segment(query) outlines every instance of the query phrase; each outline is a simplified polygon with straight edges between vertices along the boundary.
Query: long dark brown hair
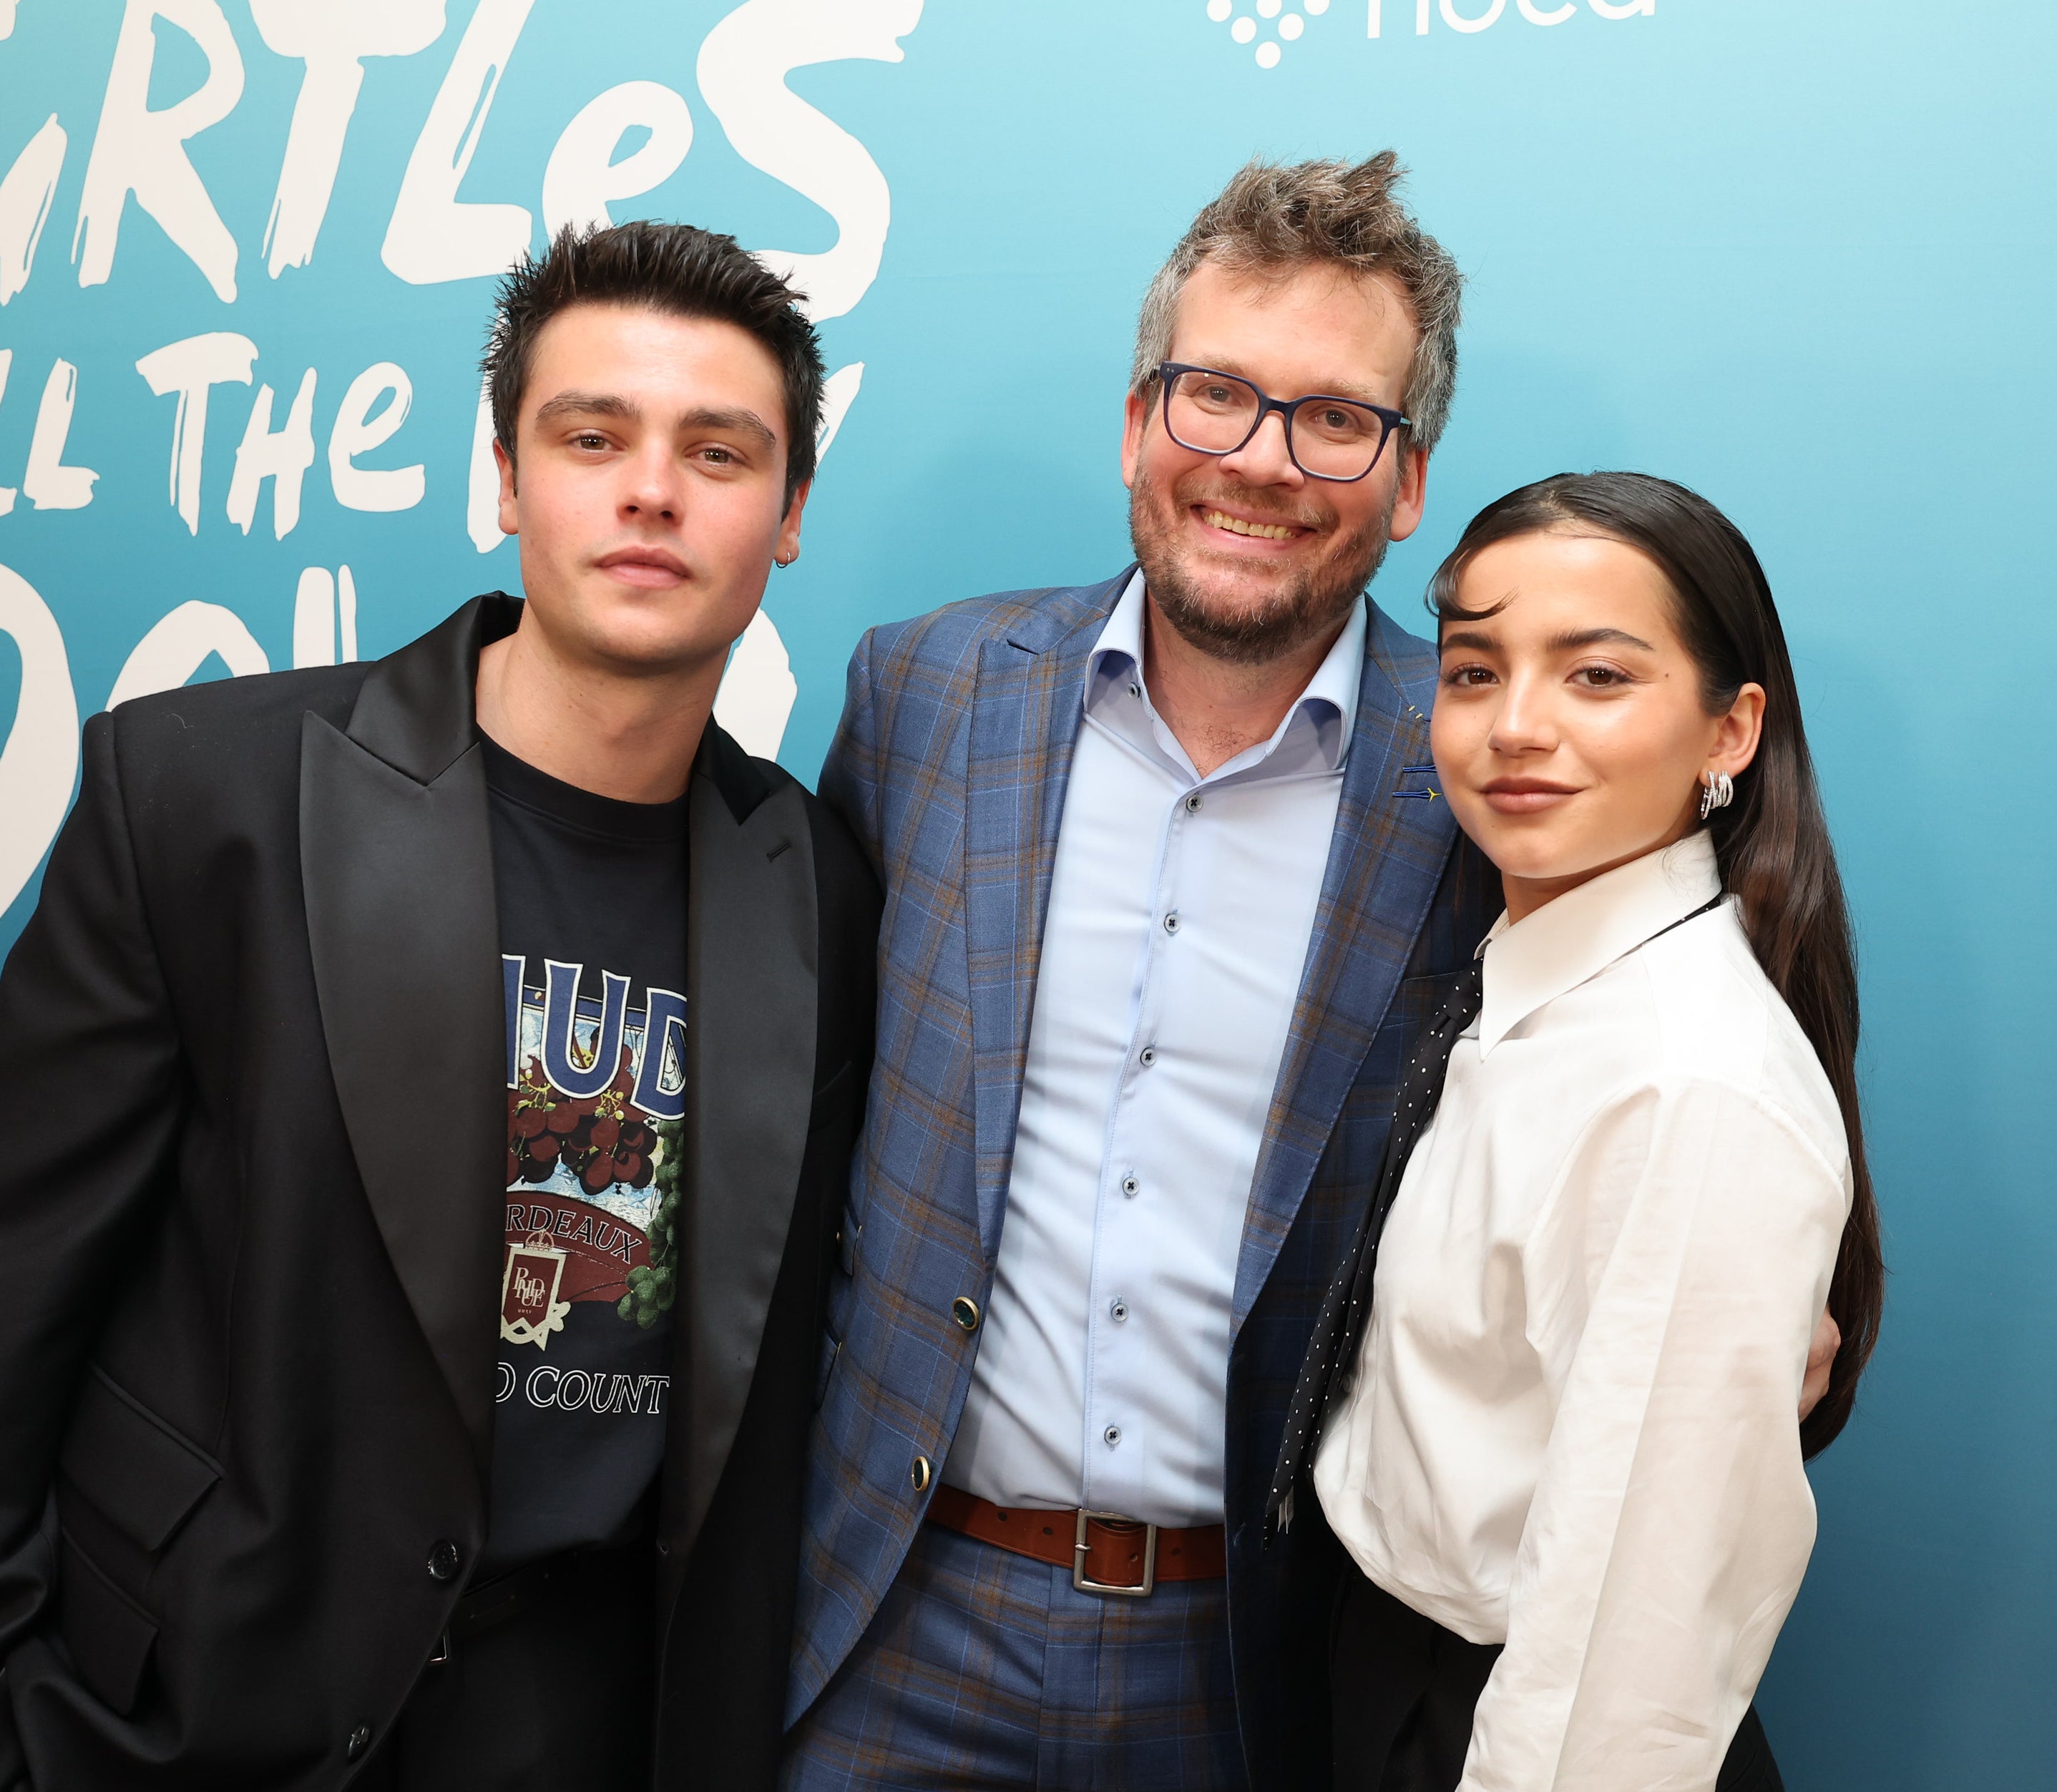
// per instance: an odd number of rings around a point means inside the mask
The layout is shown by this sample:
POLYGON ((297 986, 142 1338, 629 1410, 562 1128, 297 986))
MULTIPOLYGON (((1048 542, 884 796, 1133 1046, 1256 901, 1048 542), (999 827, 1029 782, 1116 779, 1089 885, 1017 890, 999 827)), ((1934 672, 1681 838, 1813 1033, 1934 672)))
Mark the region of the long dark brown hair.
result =
POLYGON ((1488 546, 1545 531, 1609 537, 1644 553, 1664 573, 1676 601, 1680 637, 1699 671, 1702 705, 1711 716, 1726 713, 1746 683, 1761 684, 1767 696, 1759 747, 1751 767, 1736 779, 1734 805, 1714 811, 1709 824, 1725 889, 1739 898, 1744 928, 1757 958, 1814 1048, 1837 1096, 1848 1143, 1855 1191, 1831 1286, 1828 1307, 1843 1334, 1826 1393, 1801 1429, 1803 1448, 1810 1457, 1833 1441, 1849 1419, 1858 1381, 1877 1339, 1885 1280, 1877 1212, 1864 1147, 1855 1060, 1859 1031, 1859 992, 1846 902, 1807 744, 1789 652, 1767 580, 1755 553, 1737 527, 1705 498, 1675 483, 1640 474, 1560 474, 1508 494, 1477 514, 1432 581, 1429 600, 1441 623, 1479 618, 1456 602, 1463 571, 1488 546))

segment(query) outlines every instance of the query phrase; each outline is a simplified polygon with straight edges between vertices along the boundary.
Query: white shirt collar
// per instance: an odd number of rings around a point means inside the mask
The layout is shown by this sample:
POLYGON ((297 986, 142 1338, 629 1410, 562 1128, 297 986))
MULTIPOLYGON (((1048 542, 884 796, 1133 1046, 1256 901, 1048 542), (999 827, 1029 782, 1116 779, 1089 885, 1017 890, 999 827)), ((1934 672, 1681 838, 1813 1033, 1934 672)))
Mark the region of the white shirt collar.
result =
MULTIPOLYGON (((1340 770, 1346 759, 1357 708, 1369 626, 1366 599, 1358 599, 1344 628, 1306 688, 1269 740, 1253 747, 1218 769, 1207 781, 1225 778, 1278 757, 1296 769, 1340 770), (1304 742, 1305 752, 1278 753, 1289 735, 1304 742)), ((1121 721, 1146 719, 1159 747, 1191 774, 1191 763, 1151 705, 1143 671, 1145 580, 1139 569, 1126 586, 1089 656, 1083 698, 1085 713, 1118 728, 1121 721)))
POLYGON ((1703 828, 1670 846, 1623 864, 1554 899, 1515 924, 1503 912, 1483 945, 1483 1002, 1478 1025, 1481 1057, 1489 1053, 1512 1030, 1544 1005, 1579 985, 1717 896, 1722 886, 1711 838, 1703 828))

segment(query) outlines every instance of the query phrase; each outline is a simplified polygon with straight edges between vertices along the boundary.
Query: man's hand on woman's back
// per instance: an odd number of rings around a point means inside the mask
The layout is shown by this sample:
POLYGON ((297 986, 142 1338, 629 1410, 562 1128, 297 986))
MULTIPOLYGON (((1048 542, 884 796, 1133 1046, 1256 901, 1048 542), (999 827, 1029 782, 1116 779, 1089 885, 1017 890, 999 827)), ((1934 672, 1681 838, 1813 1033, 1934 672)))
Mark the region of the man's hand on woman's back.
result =
POLYGON ((1813 1334, 1804 1378, 1798 1416, 1803 1424, 1827 1390, 1833 1362, 1842 1342, 1841 1331, 1833 1318, 1825 1311, 1813 1334))

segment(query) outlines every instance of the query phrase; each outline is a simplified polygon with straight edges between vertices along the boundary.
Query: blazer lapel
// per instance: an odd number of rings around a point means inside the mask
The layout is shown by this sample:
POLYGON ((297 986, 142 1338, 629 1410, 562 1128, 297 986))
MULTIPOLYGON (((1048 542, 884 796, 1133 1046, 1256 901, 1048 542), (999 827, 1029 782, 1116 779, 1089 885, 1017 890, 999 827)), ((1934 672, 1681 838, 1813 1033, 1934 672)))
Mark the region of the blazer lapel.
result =
POLYGON ((491 845, 482 763, 474 735, 473 687, 480 645, 513 626, 520 609, 514 599, 482 598, 371 672, 344 731, 310 713, 303 718, 299 807, 301 868, 315 978, 332 1076, 363 1184, 404 1292, 442 1370, 484 1473, 489 1460, 494 1351, 494 1299, 502 1218, 492 1191, 505 1183, 504 1018, 491 845))
POLYGON ((742 1418, 789 1232, 811 1117, 817 1044, 818 932, 812 839, 804 795, 795 785, 771 786, 731 739, 710 722, 693 779, 689 815, 685 1151, 672 1411, 667 1447, 670 1512, 664 1528, 673 1563, 682 1565, 703 1523, 742 1418))
POLYGON ((1395 795, 1423 786, 1405 771, 1429 762, 1427 712, 1433 698, 1433 672, 1418 681, 1403 673, 1385 639, 1396 631, 1373 607, 1358 705, 1332 844, 1302 981, 1252 1187, 1239 1267, 1231 1324, 1239 1332, 1294 1223, 1342 1106, 1406 966, 1456 835, 1446 803, 1395 795))
POLYGON ((1039 612, 982 646, 970 725, 964 866, 969 978, 973 1025, 977 1201, 981 1239, 989 1267, 998 1249, 1052 867, 1082 709, 1084 664, 1133 569, 1092 593, 1083 615, 1039 612))

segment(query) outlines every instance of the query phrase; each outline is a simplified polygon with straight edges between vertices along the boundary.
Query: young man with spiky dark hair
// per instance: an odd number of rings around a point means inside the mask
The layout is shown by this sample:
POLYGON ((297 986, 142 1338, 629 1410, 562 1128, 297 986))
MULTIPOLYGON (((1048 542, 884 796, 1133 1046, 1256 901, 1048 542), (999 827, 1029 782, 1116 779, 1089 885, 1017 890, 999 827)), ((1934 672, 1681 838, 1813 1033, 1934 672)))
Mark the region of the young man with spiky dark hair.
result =
POLYGON ((632 224, 561 237, 507 280, 488 354, 505 531, 520 538, 525 600, 488 595, 384 660, 220 683, 133 701, 87 725, 82 793, 0 985, 0 1080, 22 1115, 0 1174, 0 1788, 629 1788, 772 1782, 795 1596, 802 1454, 814 1402, 822 1300, 870 1059, 877 886, 842 824, 775 766, 747 757, 711 718, 728 649, 757 610, 771 568, 797 555, 818 422, 823 368, 795 295, 723 236, 632 224))

